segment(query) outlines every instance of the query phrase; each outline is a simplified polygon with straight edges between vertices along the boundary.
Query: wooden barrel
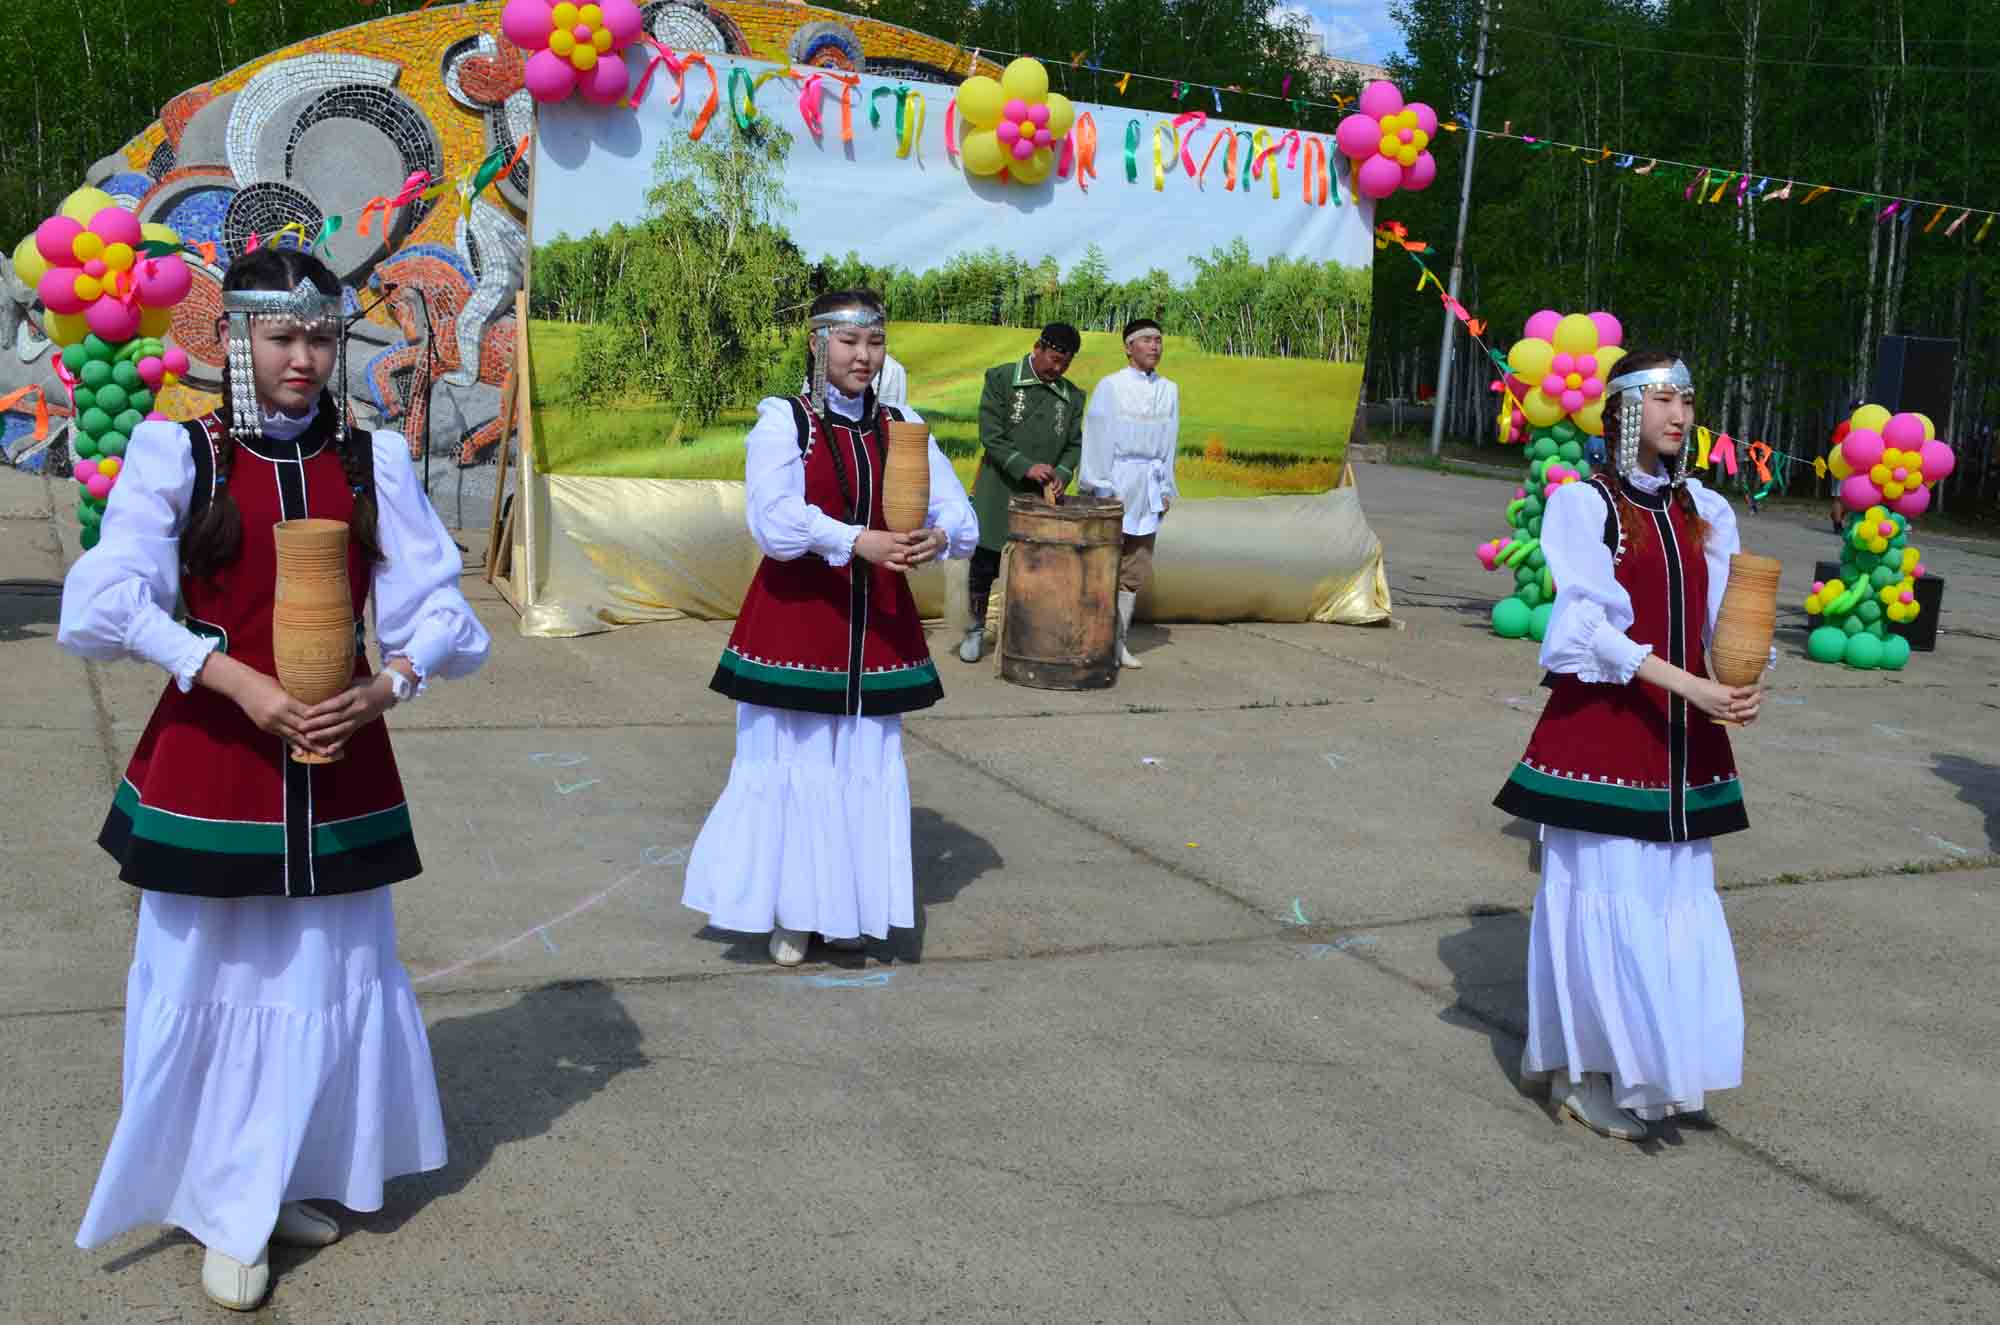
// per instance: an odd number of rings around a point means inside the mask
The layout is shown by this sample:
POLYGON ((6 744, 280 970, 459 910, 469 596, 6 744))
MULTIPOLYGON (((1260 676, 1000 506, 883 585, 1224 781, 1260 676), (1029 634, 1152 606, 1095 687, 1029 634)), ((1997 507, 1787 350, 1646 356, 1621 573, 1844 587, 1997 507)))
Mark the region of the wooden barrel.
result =
POLYGON ((1015 496, 1009 503, 1008 560, 1000 668, 1002 679, 1033 688, 1072 690, 1111 687, 1117 679, 1116 634, 1116 595, 1124 509, 1119 501, 1073 496, 1054 506, 1036 496, 1015 496))

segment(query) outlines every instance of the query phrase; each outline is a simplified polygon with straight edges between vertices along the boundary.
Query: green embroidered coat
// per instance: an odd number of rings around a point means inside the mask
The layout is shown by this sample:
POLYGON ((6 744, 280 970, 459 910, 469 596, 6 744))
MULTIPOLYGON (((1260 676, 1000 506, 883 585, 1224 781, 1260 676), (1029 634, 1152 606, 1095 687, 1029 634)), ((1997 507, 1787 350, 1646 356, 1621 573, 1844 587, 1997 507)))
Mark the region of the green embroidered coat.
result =
POLYGON ((1081 456, 1083 418, 1086 402, 1084 393, 1064 376, 1045 384, 1035 375, 1028 355, 1017 362, 999 365, 987 371, 980 407, 981 465, 971 494, 980 525, 980 547, 997 551, 1005 547, 1008 525, 1008 503, 1014 495, 1039 493, 1040 487, 1024 477, 1034 464, 1053 465, 1066 488, 1073 478, 1081 456))

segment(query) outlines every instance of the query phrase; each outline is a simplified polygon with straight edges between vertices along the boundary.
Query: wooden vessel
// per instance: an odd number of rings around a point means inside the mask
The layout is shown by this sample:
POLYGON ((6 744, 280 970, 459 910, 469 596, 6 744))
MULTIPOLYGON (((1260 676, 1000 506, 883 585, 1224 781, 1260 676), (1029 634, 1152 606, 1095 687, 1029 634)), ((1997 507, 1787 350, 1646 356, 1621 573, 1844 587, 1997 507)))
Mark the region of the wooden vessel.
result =
POLYGON ((891 421, 886 424, 888 444, 885 466, 883 505, 886 526, 891 532, 906 533, 925 528, 929 506, 929 428, 921 423, 891 421))
MULTIPOLYGON (((273 613, 273 647, 278 679, 288 694, 309 707, 334 697, 352 683, 355 669, 355 619, 347 566, 348 524, 324 519, 282 521, 274 526, 277 566, 273 613)), ((293 748, 290 758, 301 763, 328 763, 343 757, 338 753, 327 757, 293 748)))
POLYGON ((1009 503, 1008 565, 999 671, 1004 680, 1028 687, 1067 690, 1110 687, 1117 681, 1116 598, 1124 506, 1118 501, 1075 496, 1055 505, 1034 496, 1015 496, 1009 503))
POLYGON ((1781 563, 1776 559, 1739 552, 1731 557, 1729 579, 1718 613, 1709 655, 1716 680, 1732 688, 1754 685, 1766 670, 1774 632, 1781 563))

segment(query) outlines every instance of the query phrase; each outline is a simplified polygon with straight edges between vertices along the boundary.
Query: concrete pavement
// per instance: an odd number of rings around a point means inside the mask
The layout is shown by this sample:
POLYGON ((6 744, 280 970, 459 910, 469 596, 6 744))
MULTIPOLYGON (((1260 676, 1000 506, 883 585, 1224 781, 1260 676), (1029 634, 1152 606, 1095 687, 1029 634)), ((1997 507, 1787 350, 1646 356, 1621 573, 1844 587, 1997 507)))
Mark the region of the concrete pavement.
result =
MULTIPOLYGON (((785 973, 678 905, 681 863, 730 764, 731 712, 704 688, 726 628, 683 622, 570 641, 522 641, 504 602, 467 580, 497 643, 490 667, 392 715, 428 872, 397 891, 403 954, 429 1018, 454 1153, 443 1172, 404 1180, 333 1249, 277 1253, 273 1321, 824 1320, 863 1314, 896 1321, 1504 1321, 1606 1315, 1635 1320, 1970 1321, 2000 1318, 1995 956, 2000 956, 2000 560, 1979 544, 1918 539, 1948 585, 1941 650, 1888 677, 1805 663, 1801 612, 1789 607, 1767 719, 1737 739, 1755 827, 1717 847, 1750 1015, 1746 1088, 1716 1102, 1723 1129, 1632 1148, 1554 1122, 1514 1088, 1534 835, 1488 806, 1540 708, 1532 647, 1493 640, 1483 615, 1499 585, 1470 556, 1505 502, 1498 483, 1362 465, 1363 502, 1387 547, 1397 629, 1264 625, 1140 629, 1145 669, 1094 695, 1025 692, 948 658, 946 704, 908 723, 922 925, 865 955, 785 973)), ((0 1095, 19 1158, 1 1181, 0 1318, 57 1321, 215 1318, 194 1284, 200 1249, 171 1232, 84 1254, 69 1245, 115 1115, 131 904, 89 838, 161 682, 141 666, 87 667, 53 649, 54 584, 75 552, 73 523, 39 479, 0 482, 0 681, 6 688, 5 904, 0 917, 0 1095)), ((1743 516, 1746 545, 1785 560, 1792 605, 1833 539, 1796 516, 1743 516)))

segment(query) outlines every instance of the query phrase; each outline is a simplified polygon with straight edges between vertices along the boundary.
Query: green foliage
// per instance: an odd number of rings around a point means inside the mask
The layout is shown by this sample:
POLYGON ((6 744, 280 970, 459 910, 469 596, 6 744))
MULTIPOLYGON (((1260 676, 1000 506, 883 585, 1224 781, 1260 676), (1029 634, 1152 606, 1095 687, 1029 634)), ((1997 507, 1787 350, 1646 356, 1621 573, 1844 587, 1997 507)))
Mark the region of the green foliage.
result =
POLYGON ((565 385, 573 399, 587 405, 634 393, 669 402, 692 428, 706 427, 726 409, 760 395, 784 355, 783 311, 803 303, 808 270, 780 220, 789 207, 781 172, 792 139, 776 127, 753 135, 719 130, 698 143, 674 134, 659 152, 646 221, 586 241, 559 241, 538 251, 533 299, 538 312, 567 309, 592 315, 565 385), (549 274, 542 273, 542 253, 552 250, 549 274), (574 293, 563 282, 578 280, 574 293))
POLYGON ((997 249, 955 255, 942 266, 917 274, 900 267, 874 267, 854 255, 820 266, 817 283, 827 288, 869 287, 882 292, 893 320, 929 323, 997 325, 1030 328, 1064 320, 1084 330, 1115 331, 1136 316, 1154 317, 1169 336, 1184 336, 1214 354, 1359 362, 1366 349, 1372 277, 1367 270, 1279 257, 1267 263, 1255 262, 1243 240, 1196 259, 1197 277, 1182 286, 1159 270, 1123 283, 1110 282, 1101 252, 1093 245, 1065 277, 1050 257, 1033 264, 997 249))
POLYGON ((0 50, 11 53, 0 65, 0 104, 5 114, 0 146, 0 255, 54 211, 63 197, 82 184, 91 164, 114 152, 158 117, 162 107, 177 94, 287 45, 348 26, 418 9, 426 0, 380 0, 365 9, 352 0, 257 0, 253 3, 148 4, 137 0, 33 0, 0 7, 0 50))
MULTIPOLYGON (((1535 309, 1610 309, 1624 321, 1628 345, 1669 348, 1686 357, 1700 385, 1700 422, 1807 456, 1822 452, 1830 427, 1871 391, 1876 338, 1887 332, 1952 337, 1962 342, 1954 435, 1963 440, 2000 408, 2000 279, 1993 262, 2000 236, 1975 244, 1980 216, 1947 238, 1955 208, 1932 225, 1937 206, 1876 224, 1890 197, 1915 197, 2000 207, 2000 146, 1987 123, 2000 81, 2000 29, 1991 6, 1927 0, 1681 0, 1666 6, 1627 0, 1535 0, 1496 8, 1481 121, 1486 128, 1626 151, 1744 171, 1774 194, 1790 179, 1859 187, 1874 198, 1829 194, 1807 205, 1805 184, 1787 201, 1734 204, 1734 183, 1718 204, 1688 201, 1694 174, 1663 161, 1645 176, 1589 153, 1485 139, 1478 144, 1461 297, 1503 351, 1535 309)), ((1410 263, 1394 252, 1378 263, 1369 377, 1375 396, 1409 396, 1434 382, 1441 313, 1434 297, 1412 295, 1410 263)), ((1403 86, 1447 115, 1469 109, 1478 0, 1399 0, 1410 56, 1396 71, 1403 86)), ((1433 245, 1425 260, 1442 276, 1450 268, 1467 134, 1439 136, 1439 185, 1420 195, 1396 194, 1379 209, 1433 245)), ((1462 336, 1454 433, 1490 437, 1490 375, 1462 336)))

